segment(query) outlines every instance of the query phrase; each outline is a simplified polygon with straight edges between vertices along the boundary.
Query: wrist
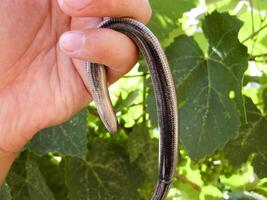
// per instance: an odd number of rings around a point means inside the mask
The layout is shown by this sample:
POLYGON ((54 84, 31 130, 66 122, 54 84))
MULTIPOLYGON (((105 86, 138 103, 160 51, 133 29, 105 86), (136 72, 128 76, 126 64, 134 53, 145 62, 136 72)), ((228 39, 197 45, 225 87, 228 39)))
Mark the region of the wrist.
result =
POLYGON ((16 153, 21 151, 21 150, 28 142, 36 132, 38 132, 37 128, 34 129, 30 123, 27 124, 27 122, 26 117, 21 117, 20 115, 12 113, 13 112, 0 112, 0 156, 4 156, 18 154, 16 153))

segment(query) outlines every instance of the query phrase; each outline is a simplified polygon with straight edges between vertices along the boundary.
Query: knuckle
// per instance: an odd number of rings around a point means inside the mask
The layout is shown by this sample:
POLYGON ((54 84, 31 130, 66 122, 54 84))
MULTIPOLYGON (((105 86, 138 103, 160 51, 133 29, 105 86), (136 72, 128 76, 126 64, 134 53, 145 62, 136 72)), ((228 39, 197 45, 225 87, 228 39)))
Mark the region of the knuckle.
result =
POLYGON ((107 13, 110 13, 117 9, 118 5, 117 5, 116 1, 112 0, 98 0, 95 4, 94 8, 95 12, 96 12, 101 15, 107 15, 107 13))
POLYGON ((148 23, 150 20, 152 16, 152 9, 150 3, 146 0, 145 0, 146 2, 145 1, 147 9, 145 10, 144 19, 144 23, 148 23))
POLYGON ((98 62, 104 58, 106 57, 107 51, 105 51, 106 47, 106 44, 103 44, 102 40, 101 42, 101 38, 98 38, 97 33, 97 31, 94 35, 94 37, 89 37, 88 36, 86 44, 87 42, 86 49, 84 51, 85 57, 89 60, 94 62, 98 62), (95 39, 92 39, 93 38, 95 39))
POLYGON ((141 21, 142 23, 147 24, 151 18, 152 14, 152 9, 150 4, 148 0, 139 0, 135 10, 137 10, 140 12, 135 12, 136 19, 141 21))

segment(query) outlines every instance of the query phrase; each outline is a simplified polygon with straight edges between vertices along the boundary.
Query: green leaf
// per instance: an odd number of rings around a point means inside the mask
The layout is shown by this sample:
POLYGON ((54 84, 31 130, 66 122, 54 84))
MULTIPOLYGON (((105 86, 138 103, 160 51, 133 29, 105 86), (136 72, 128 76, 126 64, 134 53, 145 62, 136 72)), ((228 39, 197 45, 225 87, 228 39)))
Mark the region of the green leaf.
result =
POLYGON ((69 191, 69 200, 82 200, 87 199, 94 200, 117 199, 115 200, 134 199, 138 199, 139 196, 137 190, 140 185, 142 185, 142 173, 136 165, 130 163, 128 158, 123 149, 119 145, 113 144, 108 141, 97 139, 92 142, 88 156, 88 160, 84 161, 77 158, 68 158, 66 161, 65 173, 66 181, 69 191))
POLYGON ((169 196, 169 197, 173 197, 170 199, 175 199, 177 198, 179 200, 191 200, 195 199, 195 200, 199 199, 200 192, 196 190, 190 185, 187 183, 185 183, 178 179, 174 184, 175 184, 175 189, 176 187, 178 191, 175 192, 178 194, 173 194, 172 196, 172 190, 170 191, 169 196))
POLYGON ((60 200, 62 199, 67 200, 67 195, 68 191, 66 185, 65 186, 64 167, 64 157, 60 157, 52 155, 48 155, 40 157, 35 157, 35 162, 37 162, 40 170, 42 174, 46 181, 47 186, 49 187, 54 195, 55 199, 59 199, 60 200))
POLYGON ((58 152, 67 155, 72 156, 76 156, 80 158, 85 159, 87 152, 87 112, 85 108, 84 110, 70 120, 61 125, 43 130, 38 134, 33 139, 28 146, 30 150, 40 155, 44 155, 50 152, 58 152))
POLYGON ((265 114, 267 114, 267 88, 265 88, 262 93, 262 97, 264 105, 263 109, 264 109, 265 114))
POLYGON ((224 196, 227 196, 227 198, 223 198, 223 200, 267 200, 267 198, 263 197, 263 196, 253 192, 241 191, 234 191, 236 192, 231 192, 224 196))
POLYGON ((27 186, 27 184, 26 179, 27 181, 26 173, 25 164, 27 157, 27 152, 24 152, 20 154, 20 155, 13 164, 11 169, 7 177, 7 184, 9 185, 11 192, 13 200, 29 200, 29 196, 27 186))
POLYGON ((40 171, 38 167, 38 164, 34 162, 36 161, 31 160, 31 156, 26 152, 25 152, 20 155, 19 159, 17 159, 13 165, 11 170, 7 178, 7 182, 11 190, 11 195, 12 193, 13 200, 54 200, 53 194, 46 184, 45 180, 40 171))
POLYGON ((209 9, 209 10, 213 10, 216 9, 222 12, 225 11, 230 11, 234 10, 236 6, 237 6, 240 1, 241 0, 207 0, 205 1, 209 9))
POLYGON ((224 152, 225 156, 234 167, 239 167, 243 162, 247 161, 248 157, 252 154, 254 154, 253 165, 255 171, 259 177, 267 177, 267 148, 266 150, 267 139, 266 135, 267 131, 267 119, 263 117, 260 112, 256 107, 251 100, 247 98, 246 101, 246 105, 248 116, 248 124, 243 126, 240 131, 240 135, 235 139, 231 140, 224 148, 224 152))
POLYGON ((116 110, 116 112, 123 110, 125 108, 127 108, 131 106, 135 101, 140 94, 139 90, 135 90, 131 92, 130 92, 126 98, 124 99, 120 99, 120 101, 118 101, 114 107, 114 110, 116 110))
POLYGON ((179 20, 182 16, 184 12, 188 11, 195 6, 194 1, 190 0, 167 0, 163 1, 159 0, 152 0, 150 1, 153 11, 153 13, 152 18, 148 26, 152 31, 158 38, 161 41, 168 38, 171 32, 175 31, 176 30, 180 30, 179 24, 179 20))
POLYGON ((181 140, 191 158, 195 161, 212 154, 216 150, 223 146, 226 142, 237 134, 240 124, 240 113, 244 121, 246 117, 243 104, 242 89, 242 79, 248 63, 248 57, 245 46, 240 43, 237 38, 238 32, 242 25, 242 22, 226 13, 221 14, 215 11, 211 14, 207 15, 203 21, 203 29, 209 43, 209 52, 206 57, 192 37, 182 36, 178 37, 166 51, 172 71, 180 103, 180 120, 181 140), (229 98, 230 94, 232 94, 232 98, 229 98))
MULTIPOLYGON (((267 2, 263 0, 252 0, 248 1, 232 0, 207 0, 205 1, 209 8, 209 10, 212 10, 217 9, 220 11, 232 11, 236 10, 241 9, 241 5, 247 13, 250 13, 250 8, 248 12, 247 10, 249 6, 250 7, 252 6, 254 9, 254 15, 258 14, 257 11, 263 11, 263 10, 267 11, 267 2)), ((262 14, 263 16, 263 13, 262 14)))
POLYGON ((200 199, 211 200, 221 200, 222 198, 222 194, 220 190, 216 187, 212 185, 206 185, 208 186, 203 186, 201 189, 200 199))
POLYGON ((6 184, 2 184, 4 185, 0 188, 0 200, 12 200, 12 196, 11 195, 9 186, 5 183, 6 184))
POLYGON ((136 125, 133 129, 133 130, 130 134, 128 140, 127 149, 128 155, 129 153, 130 162, 132 162, 136 160, 144 151, 146 146, 150 141, 149 135, 147 130, 148 130, 147 128, 142 125, 136 125))
POLYGON ((261 10, 266 12, 267 10, 267 1, 258 0, 254 0, 252 1, 251 2, 252 6, 257 10, 261 10))
POLYGON ((28 183, 28 185, 29 199, 34 200, 54 200, 53 194, 52 193, 46 184, 44 179, 38 167, 37 163, 33 162, 35 161, 27 160, 26 165, 27 176, 26 183, 28 183))
POLYGON ((144 195, 144 199, 150 199, 155 188, 155 185, 157 181, 158 177, 158 151, 159 153, 158 144, 158 140, 153 138, 150 142, 145 145, 142 153, 137 160, 137 164, 144 174, 144 183, 142 187, 139 189, 143 197, 144 195))

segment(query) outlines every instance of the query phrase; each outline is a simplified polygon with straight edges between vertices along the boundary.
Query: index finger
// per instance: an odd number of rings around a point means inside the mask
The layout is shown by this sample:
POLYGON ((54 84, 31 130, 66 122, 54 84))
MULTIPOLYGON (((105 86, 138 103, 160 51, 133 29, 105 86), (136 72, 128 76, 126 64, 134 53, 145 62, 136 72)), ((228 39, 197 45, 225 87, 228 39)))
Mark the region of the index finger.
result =
POLYGON ((59 5, 63 11, 67 14, 71 16, 82 17, 103 17, 107 16, 112 17, 130 17, 135 19, 141 22, 146 23, 148 22, 151 16, 152 11, 148 0, 58 0, 59 5))

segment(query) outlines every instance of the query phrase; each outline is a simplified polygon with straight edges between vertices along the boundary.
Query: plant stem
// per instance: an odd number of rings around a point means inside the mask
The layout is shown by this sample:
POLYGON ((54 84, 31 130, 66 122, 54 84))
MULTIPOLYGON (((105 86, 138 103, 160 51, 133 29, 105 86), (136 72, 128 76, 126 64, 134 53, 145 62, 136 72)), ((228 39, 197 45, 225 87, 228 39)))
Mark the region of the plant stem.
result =
POLYGON ((132 104, 132 105, 127 108, 129 108, 142 105, 144 104, 140 102, 141 103, 132 104))
POLYGON ((250 60, 255 60, 257 58, 262 57, 266 57, 267 59, 267 53, 263 53, 265 54, 252 55, 250 58, 250 60))
POLYGON ((125 78, 130 78, 143 77, 147 75, 147 73, 141 73, 143 74, 130 75, 122 77, 124 78, 127 79, 125 78))
POLYGON ((249 2, 251 9, 251 13, 250 11, 251 15, 252 27, 252 31, 254 34, 255 30, 254 23, 254 19, 253 6, 252 0, 249 0, 249 2))
POLYGON ((266 28, 267 28, 267 24, 263 26, 261 28, 255 32, 252 33, 252 34, 242 41, 240 42, 243 43, 244 43, 251 39, 252 39, 256 36, 263 30, 266 28))
POLYGON ((186 177, 177 173, 176 175, 175 173, 175 177, 183 182, 188 184, 192 186, 191 187, 195 190, 199 192, 201 192, 201 187, 195 183, 194 183, 191 181, 186 177))

